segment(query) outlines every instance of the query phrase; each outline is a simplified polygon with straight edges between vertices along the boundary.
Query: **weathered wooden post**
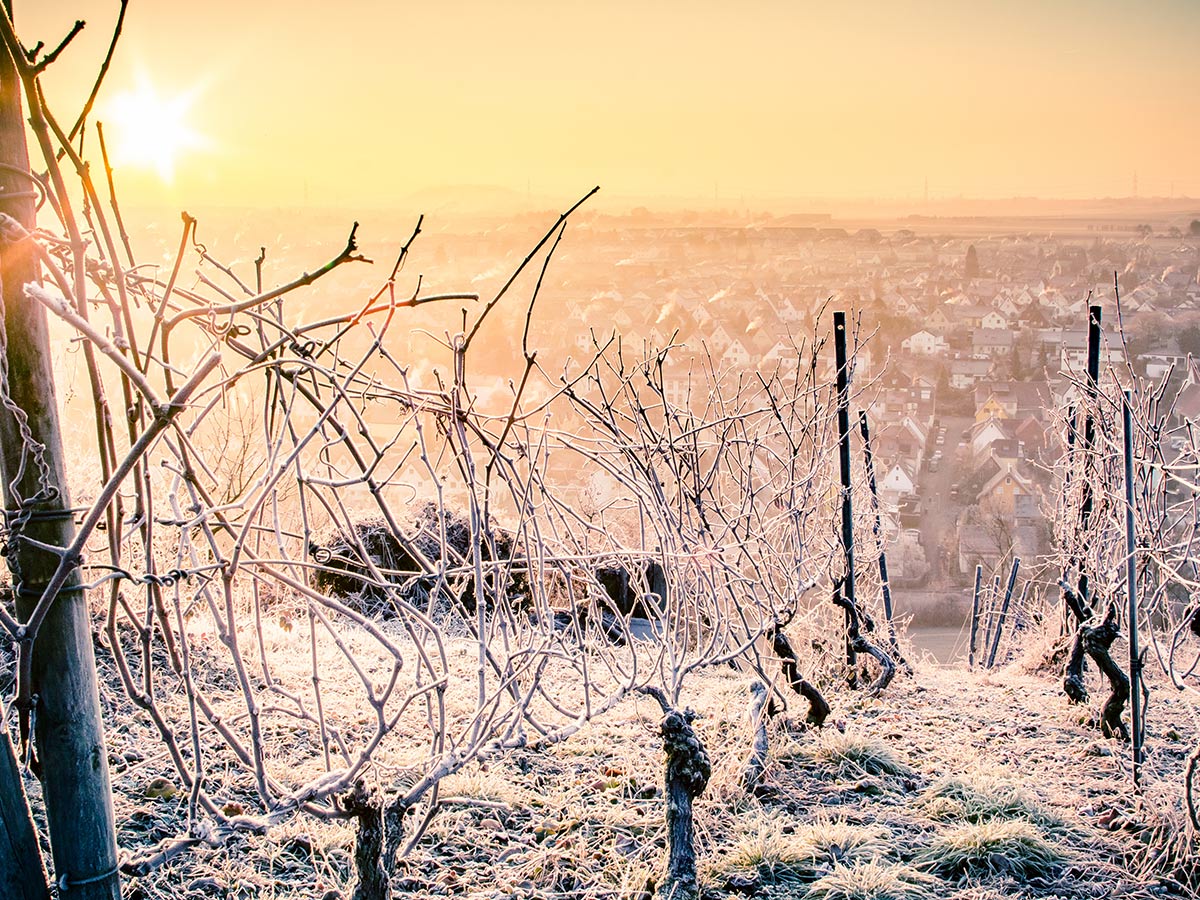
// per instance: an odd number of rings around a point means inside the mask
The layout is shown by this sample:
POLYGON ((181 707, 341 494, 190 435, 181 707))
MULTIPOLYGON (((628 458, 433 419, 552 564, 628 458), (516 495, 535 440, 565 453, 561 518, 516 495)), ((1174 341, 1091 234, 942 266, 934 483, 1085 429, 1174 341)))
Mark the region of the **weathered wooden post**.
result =
POLYGON ((1138 620, 1138 601, 1136 579, 1136 561, 1134 487, 1132 429, 1132 392, 1125 389, 1123 408, 1123 440, 1125 487, 1125 533, 1127 553, 1126 568, 1128 611, 1129 672, 1131 700, 1132 774, 1135 786, 1140 786, 1140 768, 1142 760, 1143 729, 1141 703, 1141 659, 1139 651, 1138 620))
MULTIPOLYGON (((27 634, 19 643, 23 675, 16 702, 23 720, 31 723, 41 774, 56 882, 63 900, 119 900, 119 883, 112 801, 97 684, 89 612, 75 572, 57 594, 36 636, 27 634)), ((4 502, 10 543, 7 561, 12 571, 19 621, 27 622, 60 559, 33 543, 66 548, 74 535, 44 307, 26 297, 24 287, 39 280, 38 266, 29 240, 0 233, 0 296, 3 302, 3 406, 0 410, 4 502)), ((23 86, 17 65, 6 47, 12 45, 11 0, 5 0, 4 43, 0 50, 0 210, 29 232, 35 228, 35 208, 21 99, 23 86)))
POLYGON ((998 649, 1005 620, 1012 596, 1021 561, 1019 557, 1014 557, 1002 604, 999 613, 985 668, 992 669, 998 649))
POLYGON ((0 897, 13 900, 49 900, 50 896, 41 854, 23 786, 19 764, 5 728, 5 734, 0 736, 0 897))
MULTIPOLYGON (((32 900, 48 900, 50 895, 34 824, 28 807, 17 756, 5 728, 0 740, 0 896, 32 900)), ((0 161, 6 164, 0 168, 0 211, 16 217, 33 218, 33 184, 31 178, 8 169, 8 165, 20 165, 21 159, 17 148, 24 149, 24 124, 21 118, 20 84, 15 75, 9 54, 0 47, 0 161)), ((4 276, 0 302, 2 308, 11 281, 14 290, 19 290, 21 254, 13 253, 8 256, 0 255, 0 275, 4 276)), ((7 350, 0 352, 0 362, 5 365, 3 386, 7 388, 7 350)), ((33 270, 31 259, 24 269, 33 270)), ((27 162, 20 172, 29 171, 27 162)))
POLYGON ((969 644, 968 665, 970 669, 974 669, 976 648, 980 611, 982 572, 982 565, 977 563, 974 585, 970 631, 969 644))

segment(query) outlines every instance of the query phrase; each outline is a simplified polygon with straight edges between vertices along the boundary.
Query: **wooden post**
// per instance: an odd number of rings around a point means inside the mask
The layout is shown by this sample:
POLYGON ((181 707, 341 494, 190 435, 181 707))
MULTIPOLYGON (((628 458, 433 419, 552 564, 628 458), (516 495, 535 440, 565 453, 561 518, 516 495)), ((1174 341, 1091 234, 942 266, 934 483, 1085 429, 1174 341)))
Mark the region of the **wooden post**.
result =
POLYGON ((23 786, 18 762, 11 742, 6 732, 0 735, 0 897, 16 900, 49 900, 50 895, 41 854, 23 786))
POLYGON ((883 539, 880 507, 871 446, 868 419, 865 411, 859 411, 860 430, 863 441, 864 459, 874 513, 873 534, 876 540, 879 556, 879 565, 882 599, 891 648, 893 652, 899 654, 899 647, 895 631, 893 607, 883 539))
POLYGON ((982 572, 982 564, 977 564, 975 576, 970 630, 968 663, 970 670, 974 667, 980 611, 982 572))
POLYGON ((1125 487, 1125 532, 1127 552, 1126 569, 1128 604, 1129 677, 1130 682, 1131 702, 1132 774, 1135 787, 1140 787, 1140 768, 1142 760, 1143 729, 1141 703, 1141 660, 1139 650, 1138 625, 1138 601, 1136 579, 1136 558, 1132 425, 1132 392, 1125 389, 1123 408, 1123 440, 1125 487))
POLYGON ((1020 564, 1020 557, 1014 557, 1013 562, 991 644, 986 664, 986 668, 990 669, 994 664, 1006 616, 1015 586, 1020 564))
MULTIPOLYGON (((851 467, 849 413, 849 371, 847 353, 847 330, 846 315, 844 311, 836 311, 834 315, 834 332, 837 400, 837 429, 839 445, 839 466, 841 493, 841 536, 845 565, 845 573, 841 591, 850 609, 856 608, 855 585, 853 522, 851 486, 851 467)), ((847 659, 854 682, 857 662, 856 652, 847 639, 847 659)), ((848 631, 850 615, 847 611, 848 631)))
MULTIPOLYGON (((93 653, 90 615, 76 572, 72 574, 55 599, 36 636, 21 642, 20 651, 31 664, 17 699, 23 718, 33 723, 56 881, 63 900, 119 900, 119 884, 112 800, 93 653)), ((3 301, 5 381, 11 403, 0 410, 4 502, 11 532, 8 562, 13 574, 18 619, 27 622, 59 561, 57 556, 35 547, 22 537, 61 548, 71 544, 74 534, 44 308, 24 295, 24 286, 38 281, 38 264, 28 242, 12 242, 0 234, 0 297, 3 301)), ((30 169, 22 110, 22 85, 8 51, 0 47, 0 208, 30 232, 36 226, 30 169)), ((11 0, 5 0, 6 12, 11 15, 11 0)))

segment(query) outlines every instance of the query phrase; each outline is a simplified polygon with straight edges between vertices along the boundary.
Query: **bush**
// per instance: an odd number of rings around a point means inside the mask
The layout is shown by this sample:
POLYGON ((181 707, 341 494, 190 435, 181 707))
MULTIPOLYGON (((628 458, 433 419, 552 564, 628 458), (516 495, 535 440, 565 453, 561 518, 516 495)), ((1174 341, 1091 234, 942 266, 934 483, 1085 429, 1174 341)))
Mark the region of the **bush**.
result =
MULTIPOLYGON (((383 520, 369 520, 353 524, 354 537, 339 532, 324 544, 311 544, 308 551, 320 566, 313 580, 316 589, 349 601, 359 613, 386 618, 393 615, 390 596, 393 591, 409 602, 424 602, 436 587, 435 578, 427 574, 415 555, 434 565, 442 558, 441 531, 445 528, 447 575, 444 595, 456 602, 462 612, 474 613, 476 592, 473 575, 469 573, 472 563, 471 528, 467 517, 441 509, 431 502, 422 507, 414 523, 412 536, 396 535, 383 520), (385 578, 386 584, 380 585, 371 577, 362 555, 364 551, 385 578)), ((492 523, 481 536, 481 554, 485 563, 513 560, 517 543, 511 534, 492 523)), ((506 574, 503 566, 485 567, 485 579, 490 568, 494 573, 496 592, 523 607, 530 603, 528 576, 523 570, 506 574)))

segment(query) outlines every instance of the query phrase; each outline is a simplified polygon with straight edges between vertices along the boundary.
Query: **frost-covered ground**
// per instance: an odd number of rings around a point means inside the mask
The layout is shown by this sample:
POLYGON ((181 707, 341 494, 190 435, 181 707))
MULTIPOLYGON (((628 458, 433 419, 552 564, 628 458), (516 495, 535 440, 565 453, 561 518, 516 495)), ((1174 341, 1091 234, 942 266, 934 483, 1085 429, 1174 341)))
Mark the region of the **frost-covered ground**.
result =
MULTIPOLYGON (((803 729, 800 704, 771 722, 768 776, 758 796, 748 796, 738 782, 749 749, 749 676, 723 669, 692 676, 682 699, 702 715, 697 724, 714 763, 713 779, 697 806, 702 877, 707 895, 815 898, 1197 897, 1197 846, 1184 823, 1182 771, 1198 737, 1198 710, 1175 692, 1156 690, 1151 701, 1143 795, 1132 791, 1127 746, 1102 738, 1089 722, 1105 691, 1093 681, 1093 707, 1068 706, 1054 675, 1015 666, 988 675, 918 664, 915 677, 900 676, 878 700, 822 683, 835 710, 824 730, 803 729)), ((631 699, 569 741, 539 752, 521 751, 467 769, 443 782, 440 807, 422 838, 399 865, 394 888, 405 896, 637 898, 654 889, 665 855, 662 756, 656 726, 661 713, 649 698, 631 699)), ((348 898, 353 828, 297 816, 263 836, 240 835, 218 848, 193 848, 143 878, 125 880, 128 898, 348 898)), ((126 703, 110 704, 110 745, 122 846, 145 846, 182 829, 186 797, 176 790, 155 739, 126 703)))

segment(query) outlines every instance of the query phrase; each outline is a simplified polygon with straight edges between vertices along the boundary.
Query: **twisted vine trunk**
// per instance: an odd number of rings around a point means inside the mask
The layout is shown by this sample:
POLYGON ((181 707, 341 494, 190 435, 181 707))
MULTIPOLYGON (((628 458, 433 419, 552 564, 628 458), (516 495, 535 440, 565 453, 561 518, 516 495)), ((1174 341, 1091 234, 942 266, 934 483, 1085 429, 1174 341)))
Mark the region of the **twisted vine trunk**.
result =
POLYGON ((408 808, 398 801, 385 806, 380 796, 359 780, 351 791, 340 799, 345 812, 356 820, 354 859, 357 882, 351 900, 391 900, 390 880, 403 834, 403 820, 408 808))
POLYGON ((786 634, 776 625, 769 634, 771 639, 774 653, 780 658, 784 675, 792 689, 808 701, 810 707, 805 722, 820 728, 829 716, 831 707, 816 687, 802 677, 799 671, 797 656, 786 634))
MULTIPOLYGON (((895 677, 895 665, 889 655, 879 647, 867 639, 863 633, 862 615, 853 599, 845 593, 843 588, 844 582, 840 581, 834 584, 833 602, 845 611, 847 626, 847 642, 854 655, 863 654, 871 656, 880 665, 880 674, 868 689, 867 693, 871 696, 876 696, 884 690, 895 677)), ((873 624, 868 617, 865 624, 868 631, 873 628, 873 624)), ((857 676, 855 670, 852 675, 857 676)))
MULTIPOLYGON (((1077 629, 1069 658, 1065 669, 1064 690, 1072 703, 1083 703, 1089 698, 1084 679, 1085 657, 1090 657, 1110 682, 1110 694, 1102 709, 1100 723, 1102 733, 1107 737, 1119 737, 1123 740, 1129 740, 1129 731, 1122 719, 1124 708, 1131 695, 1130 679, 1112 657, 1111 646, 1120 635, 1117 620, 1117 605, 1110 601, 1103 621, 1087 621, 1077 629)), ((1071 590, 1064 585, 1064 596, 1071 590)))
POLYGON ((353 900, 390 900, 390 884, 383 864, 384 828, 382 803, 360 780, 351 792, 343 798, 343 808, 356 819, 356 832, 354 854, 354 863, 358 880, 352 896, 353 900))
POLYGON ((1104 620, 1098 625, 1086 625, 1082 628, 1083 644, 1087 653, 1110 682, 1111 692, 1102 709, 1100 724, 1104 737, 1118 737, 1127 742, 1130 738, 1130 734, 1122 719, 1122 713, 1131 693, 1130 679, 1111 656, 1111 646, 1119 635, 1116 603, 1110 603, 1104 620))
POLYGON ((1073 640, 1071 652, 1065 668, 1064 690, 1070 702, 1075 704, 1087 702, 1088 694, 1084 677, 1085 651, 1084 636, 1082 627, 1077 629, 1073 640))
POLYGON ((666 819, 668 834, 668 866, 667 875, 658 895, 665 900, 696 900, 699 896, 694 829, 693 802, 704 790, 711 774, 710 760, 692 725, 694 714, 689 710, 681 711, 670 709, 661 723, 661 734, 667 759, 665 783, 667 804, 666 819))
POLYGON ((766 686, 761 682, 756 681, 750 686, 751 704, 748 717, 754 736, 749 757, 741 779, 742 786, 748 793, 755 794, 761 789, 765 775, 769 750, 767 727, 769 692, 766 686))

